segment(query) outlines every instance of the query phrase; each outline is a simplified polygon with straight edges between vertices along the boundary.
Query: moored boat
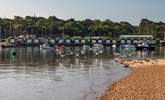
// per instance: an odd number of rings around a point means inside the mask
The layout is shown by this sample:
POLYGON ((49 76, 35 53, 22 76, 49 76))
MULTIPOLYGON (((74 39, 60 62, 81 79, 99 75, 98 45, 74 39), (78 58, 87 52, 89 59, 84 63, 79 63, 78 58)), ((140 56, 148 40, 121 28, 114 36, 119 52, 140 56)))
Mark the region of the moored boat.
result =
POLYGON ((1 42, 0 45, 1 48, 10 48, 15 46, 16 45, 4 42, 1 42))
POLYGON ((54 47, 52 47, 47 43, 43 43, 45 44, 40 45, 40 48, 45 49, 52 49, 54 47))
POLYGON ((146 50, 150 51, 154 51, 155 49, 155 45, 143 43, 141 44, 139 44, 135 46, 137 51, 139 50, 140 51, 146 50))

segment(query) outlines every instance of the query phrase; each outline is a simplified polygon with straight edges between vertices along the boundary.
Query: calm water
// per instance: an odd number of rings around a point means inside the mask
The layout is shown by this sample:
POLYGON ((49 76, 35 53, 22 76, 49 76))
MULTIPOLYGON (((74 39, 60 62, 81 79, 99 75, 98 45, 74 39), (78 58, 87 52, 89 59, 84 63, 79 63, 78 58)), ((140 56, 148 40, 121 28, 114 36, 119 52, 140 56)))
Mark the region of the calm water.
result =
MULTIPOLYGON (((16 48, 17 56, 13 57, 10 55, 11 49, 1 49, 0 52, 0 99, 3 100, 90 100, 97 96, 101 94, 107 86, 115 80, 121 79, 122 77, 127 75, 131 71, 128 69, 126 69, 121 65, 114 62, 112 54, 113 50, 109 47, 106 47, 103 55, 96 56, 89 54, 85 56, 78 58, 64 58, 62 59, 56 58, 55 54, 53 50, 42 50, 39 48, 16 48)), ((146 58, 144 57, 156 58, 165 57, 165 48, 159 48, 154 52, 131 52, 130 58, 146 58)))

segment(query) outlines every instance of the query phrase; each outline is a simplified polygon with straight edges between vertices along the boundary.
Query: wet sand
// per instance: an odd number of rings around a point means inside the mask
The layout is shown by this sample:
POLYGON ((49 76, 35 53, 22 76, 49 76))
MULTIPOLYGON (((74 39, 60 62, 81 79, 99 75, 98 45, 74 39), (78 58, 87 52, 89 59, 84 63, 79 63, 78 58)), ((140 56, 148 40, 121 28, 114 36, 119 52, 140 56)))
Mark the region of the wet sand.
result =
POLYGON ((120 60, 117 62, 124 64, 126 68, 127 67, 128 67, 132 69, 132 73, 130 75, 123 79, 119 81, 113 83, 113 85, 106 90, 105 93, 99 100, 165 100, 165 59, 152 60, 148 59, 143 59, 145 60, 120 60))

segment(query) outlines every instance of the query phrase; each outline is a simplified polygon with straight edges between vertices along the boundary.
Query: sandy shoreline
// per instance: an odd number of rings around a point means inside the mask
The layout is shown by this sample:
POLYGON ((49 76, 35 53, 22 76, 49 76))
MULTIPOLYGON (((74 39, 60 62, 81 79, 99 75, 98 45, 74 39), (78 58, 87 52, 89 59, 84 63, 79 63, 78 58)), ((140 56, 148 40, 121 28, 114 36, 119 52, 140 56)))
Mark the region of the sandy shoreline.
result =
POLYGON ((119 81, 113 83, 113 84, 110 88, 105 91, 105 94, 98 100, 160 100, 165 99, 165 59, 152 60, 148 59, 143 59, 145 60, 119 60, 118 62, 125 65, 125 67, 128 67, 132 69, 132 73, 130 75, 123 79, 119 81))

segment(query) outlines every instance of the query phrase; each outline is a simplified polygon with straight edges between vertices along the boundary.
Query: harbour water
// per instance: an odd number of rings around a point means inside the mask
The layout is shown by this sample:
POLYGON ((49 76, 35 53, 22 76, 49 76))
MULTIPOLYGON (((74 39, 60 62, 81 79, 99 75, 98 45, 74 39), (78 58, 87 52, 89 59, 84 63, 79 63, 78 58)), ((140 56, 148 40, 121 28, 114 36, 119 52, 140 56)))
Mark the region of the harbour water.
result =
MULTIPOLYGON (((87 54, 89 55, 77 58, 69 58, 71 57, 63 58, 56 58, 54 50, 44 50, 37 47, 35 48, 16 48, 17 56, 11 56, 10 53, 13 48, 6 48, 0 50, 0 96, 1 100, 90 100, 102 94, 106 87, 111 84, 116 80, 118 80, 129 74, 130 70, 115 62, 111 52, 118 51, 108 47, 104 48, 104 52, 102 55, 98 56, 87 54)), ((131 53, 130 58, 165 58, 165 48, 158 48, 153 52, 142 51, 144 52, 137 52, 131 53)))

